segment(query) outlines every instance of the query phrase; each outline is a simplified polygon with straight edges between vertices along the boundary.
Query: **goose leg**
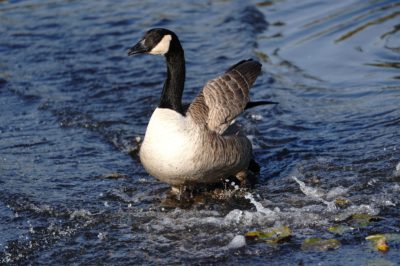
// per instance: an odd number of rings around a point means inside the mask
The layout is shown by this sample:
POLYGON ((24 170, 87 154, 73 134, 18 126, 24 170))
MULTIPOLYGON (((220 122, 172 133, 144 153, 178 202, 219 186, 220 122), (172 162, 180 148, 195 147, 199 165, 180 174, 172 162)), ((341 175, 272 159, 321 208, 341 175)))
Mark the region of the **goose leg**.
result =
POLYGON ((240 184, 240 188, 241 186, 242 188, 247 186, 247 182, 248 172, 247 170, 243 170, 239 172, 234 176, 239 180, 240 184))
POLYGON ((181 190, 180 192, 180 187, 171 186, 171 194, 176 195, 180 194, 181 190))
POLYGON ((235 176, 240 182, 240 187, 245 188, 254 188, 254 187, 257 182, 257 174, 248 169, 245 170, 242 170, 235 175, 235 176))

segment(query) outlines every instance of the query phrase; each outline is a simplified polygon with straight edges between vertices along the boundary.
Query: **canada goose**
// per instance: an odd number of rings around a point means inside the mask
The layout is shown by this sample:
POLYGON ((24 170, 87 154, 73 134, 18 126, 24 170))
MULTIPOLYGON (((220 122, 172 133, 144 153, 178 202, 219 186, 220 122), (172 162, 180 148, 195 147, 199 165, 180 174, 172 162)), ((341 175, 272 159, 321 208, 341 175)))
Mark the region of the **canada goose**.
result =
POLYGON ((182 96, 185 79, 185 66, 184 51, 176 34, 169 30, 160 28, 156 28, 148 31, 138 43, 129 49, 128 55, 147 54, 164 55, 167 63, 167 77, 162 92, 160 103, 151 116, 139 154, 141 161, 147 172, 158 179, 171 185, 175 191, 182 186, 195 187, 202 184, 216 183, 229 176, 235 176, 242 181, 246 180, 247 171, 249 164, 252 159, 252 145, 247 137, 239 133, 228 133, 227 130, 234 118, 243 112, 245 108, 261 104, 267 104, 273 102, 249 102, 249 90, 261 71, 261 64, 252 60, 244 60, 232 66, 222 75, 208 82, 203 89, 186 110, 182 106, 182 96))

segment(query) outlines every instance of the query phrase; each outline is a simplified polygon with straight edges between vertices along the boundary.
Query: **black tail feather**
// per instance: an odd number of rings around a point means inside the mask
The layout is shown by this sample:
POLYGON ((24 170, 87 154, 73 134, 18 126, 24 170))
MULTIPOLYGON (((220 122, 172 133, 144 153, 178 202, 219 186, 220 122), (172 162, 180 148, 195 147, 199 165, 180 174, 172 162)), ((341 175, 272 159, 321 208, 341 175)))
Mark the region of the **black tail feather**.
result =
POLYGON ((245 110, 248 109, 261 105, 265 105, 278 104, 278 102, 268 101, 255 101, 251 102, 248 102, 245 108, 245 110))
POLYGON ((235 64, 229 67, 226 71, 227 72, 228 72, 242 64, 246 62, 255 62, 259 65, 261 66, 261 64, 257 62, 252 59, 248 59, 246 60, 242 60, 235 64))

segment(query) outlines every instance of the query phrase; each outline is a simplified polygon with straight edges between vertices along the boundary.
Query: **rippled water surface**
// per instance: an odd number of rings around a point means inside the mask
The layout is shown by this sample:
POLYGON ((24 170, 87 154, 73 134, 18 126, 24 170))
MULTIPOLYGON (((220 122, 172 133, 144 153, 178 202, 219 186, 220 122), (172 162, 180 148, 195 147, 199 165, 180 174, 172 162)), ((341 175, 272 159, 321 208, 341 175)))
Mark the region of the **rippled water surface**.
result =
POLYGON ((193 263, 262 264, 267 262, 272 265, 294 264, 353 265, 376 264, 397 265, 400 261, 400 241, 389 242, 390 250, 384 254, 374 250, 364 237, 377 233, 398 234, 400 230, 399 194, 400 190, 400 5, 398 1, 192 1, 46 1, 0 1, 0 263, 67 264, 189 264, 193 263), (187 79, 184 100, 190 102, 206 81, 221 73, 229 66, 244 58, 256 58, 263 63, 263 74, 252 89, 252 98, 277 101, 280 105, 260 107, 245 113, 239 120, 254 146, 256 159, 261 166, 259 181, 255 188, 246 192, 228 191, 223 195, 230 199, 200 198, 191 204, 165 204, 168 186, 147 175, 137 159, 138 144, 143 137, 148 119, 158 102, 165 74, 165 63, 161 57, 149 56, 127 57, 127 48, 134 44, 151 27, 168 27, 180 36, 187 59, 187 79), (274 226, 289 226, 293 236, 284 243, 272 246, 262 241, 242 241, 248 231, 262 231, 274 226), (302 250, 303 240, 312 237, 340 240, 341 246, 337 249, 323 252, 302 250), (353 214, 368 214, 375 218, 361 227, 350 223, 353 214), (332 233, 326 229, 339 225, 351 226, 351 230, 342 234, 332 233))

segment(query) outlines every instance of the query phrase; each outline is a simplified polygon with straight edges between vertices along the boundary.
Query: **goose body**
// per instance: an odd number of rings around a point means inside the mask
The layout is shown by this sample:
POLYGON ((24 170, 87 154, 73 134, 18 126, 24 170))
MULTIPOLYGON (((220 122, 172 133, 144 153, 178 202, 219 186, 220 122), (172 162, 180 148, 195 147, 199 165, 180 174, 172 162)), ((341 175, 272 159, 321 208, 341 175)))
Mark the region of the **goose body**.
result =
POLYGON ((201 125, 197 124, 195 119, 188 113, 185 117, 172 110, 167 109, 157 108, 153 113, 147 128, 144 140, 140 150, 140 158, 143 165, 148 172, 160 180, 176 187, 183 185, 193 186, 199 184, 215 183, 225 177, 236 174, 242 170, 247 168, 252 155, 251 150, 251 144, 245 136, 239 135, 232 135, 222 136, 206 129, 201 125))
POLYGON ((228 176, 236 176, 240 179, 245 178, 247 169, 252 158, 252 147, 248 138, 239 132, 229 133, 229 128, 234 118, 244 111, 249 102, 249 91, 261 70, 261 64, 252 60, 241 61, 227 70, 224 74, 208 82, 203 89, 186 110, 184 111, 181 103, 185 77, 185 69, 184 52, 175 33, 166 29, 152 29, 146 33, 142 40, 129 50, 129 55, 142 53, 164 55, 167 62, 167 76, 162 93, 160 103, 151 116, 139 154, 142 163, 147 172, 158 179, 175 187, 215 183, 228 176))

